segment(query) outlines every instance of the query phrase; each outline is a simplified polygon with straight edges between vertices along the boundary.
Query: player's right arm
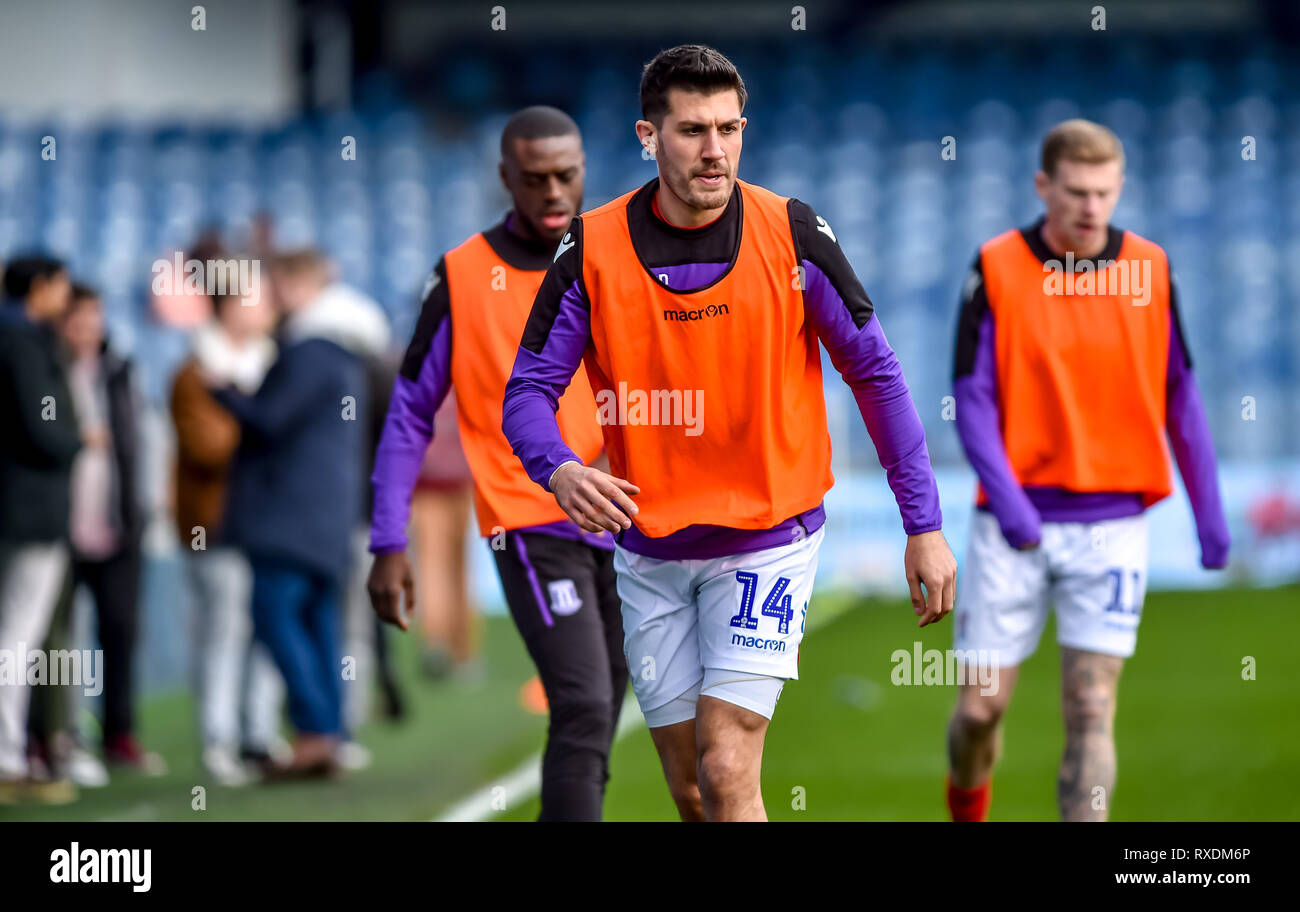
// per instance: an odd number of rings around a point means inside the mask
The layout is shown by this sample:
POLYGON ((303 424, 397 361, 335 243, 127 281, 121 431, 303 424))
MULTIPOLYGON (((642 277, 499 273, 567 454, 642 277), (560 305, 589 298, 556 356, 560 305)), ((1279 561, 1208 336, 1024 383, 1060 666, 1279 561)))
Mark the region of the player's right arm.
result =
POLYGON ((640 492, 632 483, 584 464, 563 440, 556 417, 559 401, 578 369, 590 341, 590 308, 581 279, 581 217, 577 217, 562 242, 535 299, 505 392, 502 429, 529 477, 551 493, 569 518, 580 527, 591 532, 606 530, 616 533, 628 528, 637 509, 628 496, 640 492))
POLYGON ((957 429, 963 448, 987 495, 989 508, 998 522, 1004 538, 1012 547, 1023 549, 1037 546, 1041 532, 1041 517, 1014 476, 1003 441, 999 414, 994 339, 994 319, 987 300, 980 257, 978 253, 963 288, 954 357, 954 391, 957 429))
POLYGON ((376 555, 367 584, 372 606, 381 619, 406 631, 415 604, 413 575, 406 556, 407 538, 405 532, 409 519, 411 496, 434 430, 434 416, 450 389, 452 341, 449 291, 447 287, 445 260, 439 261, 426 285, 417 324, 394 385, 374 463, 372 476, 373 502, 370 551, 376 555), (405 596, 406 613, 402 612, 402 597, 405 596))

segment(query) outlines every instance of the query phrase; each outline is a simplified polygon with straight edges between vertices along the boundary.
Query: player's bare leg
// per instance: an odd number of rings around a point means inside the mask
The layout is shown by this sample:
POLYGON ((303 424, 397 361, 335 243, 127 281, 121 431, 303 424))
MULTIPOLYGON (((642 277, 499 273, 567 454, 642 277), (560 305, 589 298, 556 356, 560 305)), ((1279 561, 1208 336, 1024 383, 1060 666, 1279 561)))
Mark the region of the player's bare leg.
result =
POLYGON ((705 821, 697 775, 696 722, 692 719, 668 725, 651 728, 650 733, 658 753, 671 796, 684 822, 701 822, 705 821))
POLYGON ((1066 821, 1106 821, 1116 774, 1116 757, 1113 732, 1118 683, 1124 659, 1062 646, 1062 704, 1066 735, 1065 748, 1058 779, 1058 801, 1062 819, 1066 821))
POLYGON ((1018 677, 1019 666, 998 667, 996 691, 990 694, 981 694, 982 684, 972 683, 959 685, 957 703, 948 725, 947 739, 951 783, 961 789, 974 789, 988 781, 1000 753, 1001 745, 1002 719, 1011 699, 1018 677))
POLYGON ((696 735, 698 743, 698 767, 699 787, 706 819, 710 821, 767 821, 760 785, 762 752, 769 720, 761 714, 713 697, 701 696, 697 702, 696 735))

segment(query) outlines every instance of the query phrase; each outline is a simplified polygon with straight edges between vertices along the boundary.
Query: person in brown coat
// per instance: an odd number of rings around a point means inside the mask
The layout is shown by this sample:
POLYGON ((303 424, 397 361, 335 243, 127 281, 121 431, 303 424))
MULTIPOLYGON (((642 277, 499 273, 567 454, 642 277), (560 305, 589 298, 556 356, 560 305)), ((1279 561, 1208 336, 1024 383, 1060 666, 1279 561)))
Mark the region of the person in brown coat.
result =
POLYGON ((264 648, 252 640, 251 577, 246 558, 238 549, 224 545, 221 534, 230 467, 241 437, 237 420, 216 402, 209 390, 213 383, 230 383, 249 393, 256 391, 276 354, 269 332, 274 319, 271 306, 256 293, 247 297, 214 295, 214 319, 195 333, 192 353, 174 378, 170 405, 176 432, 175 519, 196 608, 194 630, 194 681, 204 769, 221 785, 243 785, 253 779, 240 758, 263 761, 286 748, 278 728, 284 688, 278 672, 264 648))

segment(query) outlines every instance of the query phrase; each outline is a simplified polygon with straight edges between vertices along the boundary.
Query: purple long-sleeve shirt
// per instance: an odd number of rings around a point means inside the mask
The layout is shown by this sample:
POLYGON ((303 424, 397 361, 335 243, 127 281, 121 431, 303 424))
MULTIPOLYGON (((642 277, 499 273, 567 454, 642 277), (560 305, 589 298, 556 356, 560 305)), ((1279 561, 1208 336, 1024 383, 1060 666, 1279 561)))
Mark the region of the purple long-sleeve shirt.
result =
MULTIPOLYGON (((995 516, 1007 542, 1017 548, 1040 541, 1042 522, 1092 522, 1140 514, 1145 509, 1142 494, 1127 492, 1075 492, 1053 487, 1022 487, 1015 478, 1003 440, 999 410, 994 320, 985 295, 981 264, 978 256, 963 292, 954 377, 958 436, 988 498, 985 508, 995 516)), ((1175 288, 1171 274, 1169 355, 1166 376, 1166 432, 1187 491, 1197 528, 1203 567, 1214 568, 1226 566, 1230 538, 1218 486, 1214 446, 1179 323, 1175 288)), ((1041 252, 1040 223, 1023 230, 1036 253, 1041 252)), ((1111 228, 1111 255, 1101 259, 1114 259, 1123 233, 1111 228)))
MULTIPOLYGON (((804 203, 792 199, 789 209, 795 244, 805 271, 804 298, 808 326, 824 344, 833 363, 852 390, 900 509, 905 532, 913 534, 940 529, 942 521, 937 490, 921 424, 896 357, 886 339, 871 302, 840 249, 829 226, 804 203)), ((581 217, 573 225, 540 290, 507 387, 502 427, 530 477, 545 488, 555 468, 576 458, 560 438, 554 415, 559 399, 591 343, 590 309, 581 280, 581 217)), ((628 204, 629 228, 641 258, 652 267, 670 289, 686 292, 711 284, 732 267, 743 217, 737 191, 722 216, 704 227, 691 229, 670 225, 652 211, 656 179, 637 192, 628 204)), ((798 527, 811 534, 825 523, 822 505, 768 529, 752 530, 697 524, 663 537, 649 538, 634 525, 617 537, 620 545, 636 553, 660 559, 710 558, 758 550, 791 542, 798 527)))
MULTIPOLYGON (((398 553, 406 550, 411 497, 434 432, 434 416, 451 388, 453 333, 445 261, 440 259, 426 285, 422 299, 420 316, 394 385, 372 473, 373 505, 370 552, 377 554, 398 553)), ((499 256, 521 270, 541 271, 549 264, 552 255, 547 245, 525 241, 513 232, 508 219, 483 233, 499 256)), ((567 519, 511 530, 544 534, 584 543, 607 550, 613 547, 612 536, 607 533, 588 533, 567 519)), ((461 402, 461 408, 473 407, 473 403, 461 402)))

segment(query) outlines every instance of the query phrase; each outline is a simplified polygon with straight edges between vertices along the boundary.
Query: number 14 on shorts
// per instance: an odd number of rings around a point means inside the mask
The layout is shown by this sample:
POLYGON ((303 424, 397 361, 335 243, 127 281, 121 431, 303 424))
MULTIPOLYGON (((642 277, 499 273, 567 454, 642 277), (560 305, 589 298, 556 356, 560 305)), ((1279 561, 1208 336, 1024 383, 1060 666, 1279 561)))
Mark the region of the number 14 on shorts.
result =
MULTIPOLYGON (((762 604, 760 611, 762 616, 776 618, 778 622, 778 634, 787 636, 793 615, 791 604, 791 596, 785 593, 791 582, 790 578, 778 577, 762 604)), ((758 575, 748 571, 736 571, 736 577, 742 588, 740 611, 730 621, 731 626, 751 630, 757 629, 759 619, 753 616, 752 611, 758 587, 758 575)), ((806 604, 801 617, 801 635, 806 617, 806 604)))

